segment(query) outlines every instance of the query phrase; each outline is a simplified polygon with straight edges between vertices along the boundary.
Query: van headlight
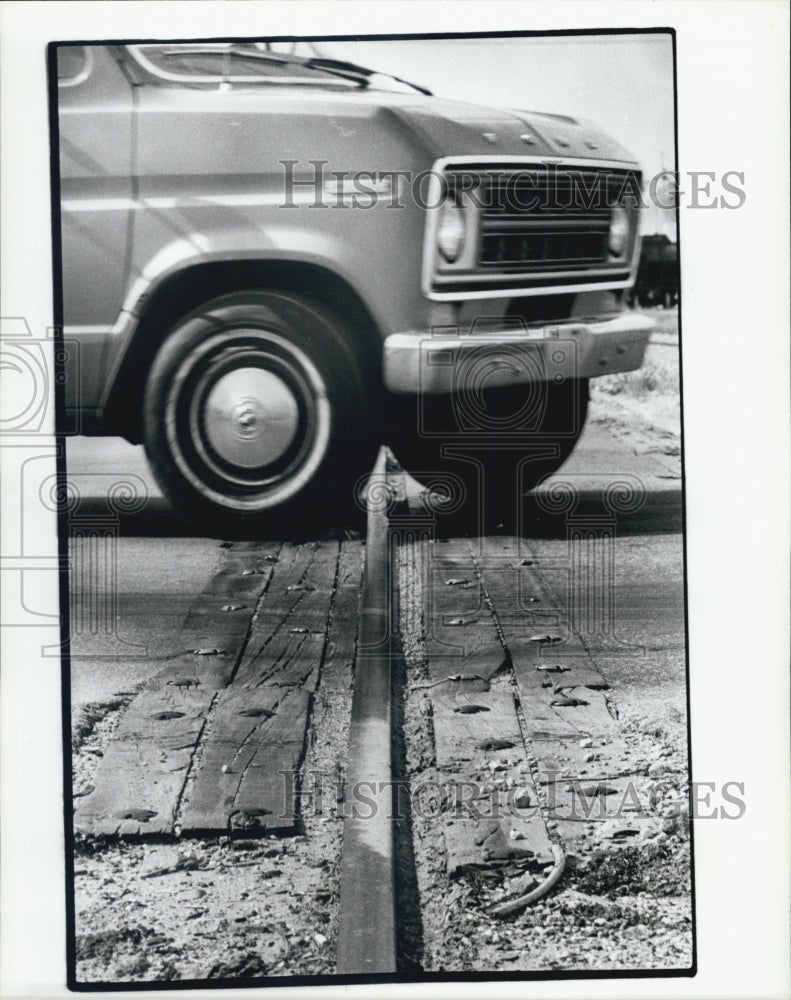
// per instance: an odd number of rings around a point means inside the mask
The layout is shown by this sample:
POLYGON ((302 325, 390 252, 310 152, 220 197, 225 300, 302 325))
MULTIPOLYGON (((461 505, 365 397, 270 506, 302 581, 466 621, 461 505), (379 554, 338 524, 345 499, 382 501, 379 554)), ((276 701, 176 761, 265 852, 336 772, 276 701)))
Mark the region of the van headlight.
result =
POLYGON ((447 199, 441 207, 437 231, 437 244, 441 254, 447 263, 453 264, 460 255, 464 246, 466 231, 465 209, 462 205, 457 203, 452 199, 447 199))
POLYGON ((629 217, 625 209, 621 206, 615 205, 612 211, 608 239, 608 253, 615 258, 623 257, 628 247, 630 232, 630 224, 629 217))

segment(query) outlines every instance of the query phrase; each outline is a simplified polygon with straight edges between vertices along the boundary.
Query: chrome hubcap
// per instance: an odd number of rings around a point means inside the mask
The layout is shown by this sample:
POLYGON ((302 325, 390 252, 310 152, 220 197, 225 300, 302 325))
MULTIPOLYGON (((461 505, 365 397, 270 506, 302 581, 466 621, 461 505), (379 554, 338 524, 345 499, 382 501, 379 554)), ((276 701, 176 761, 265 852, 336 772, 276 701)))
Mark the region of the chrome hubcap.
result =
POLYGON ((275 373, 259 367, 241 367, 228 372, 220 377, 206 396, 203 413, 204 428, 207 440, 218 456, 234 466, 245 469, 256 469, 272 464, 282 457, 293 443, 298 432, 300 415, 297 400, 289 385, 275 373))
POLYGON ((181 474, 202 497, 226 509, 247 513, 275 508, 300 492, 324 462, 330 442, 332 415, 326 384, 309 355, 277 332, 254 327, 220 330, 190 351, 174 374, 165 403, 165 425, 173 460, 181 474))

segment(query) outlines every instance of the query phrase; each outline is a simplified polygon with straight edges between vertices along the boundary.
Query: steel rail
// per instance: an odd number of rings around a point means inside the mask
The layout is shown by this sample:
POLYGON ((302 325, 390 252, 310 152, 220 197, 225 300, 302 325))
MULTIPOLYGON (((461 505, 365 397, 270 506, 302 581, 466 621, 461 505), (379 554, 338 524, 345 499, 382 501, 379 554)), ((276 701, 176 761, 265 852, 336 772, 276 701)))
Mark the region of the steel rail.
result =
POLYGON ((386 450, 382 447, 367 486, 367 526, 363 585, 359 616, 358 647, 352 702, 342 848, 336 970, 338 974, 383 974, 396 972, 396 934, 392 762, 391 674, 392 633, 391 609, 392 583, 389 525, 387 514, 386 450))

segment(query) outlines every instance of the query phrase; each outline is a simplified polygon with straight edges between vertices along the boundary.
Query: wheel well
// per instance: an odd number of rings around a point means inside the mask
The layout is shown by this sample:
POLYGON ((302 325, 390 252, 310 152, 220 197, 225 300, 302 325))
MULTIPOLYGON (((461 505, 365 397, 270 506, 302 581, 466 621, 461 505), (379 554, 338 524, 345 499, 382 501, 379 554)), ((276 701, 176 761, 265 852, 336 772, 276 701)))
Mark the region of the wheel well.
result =
POLYGON ((146 378, 156 352, 175 323, 202 304, 226 293, 255 289, 273 289, 292 292, 315 300, 329 307, 345 322, 356 354, 374 392, 381 387, 381 338, 376 322, 360 297, 344 279, 320 266, 298 262, 228 261, 195 265, 173 275, 156 288, 146 300, 141 310, 131 343, 113 383, 104 416, 104 425, 108 432, 122 435, 134 443, 142 441, 141 410, 146 378))

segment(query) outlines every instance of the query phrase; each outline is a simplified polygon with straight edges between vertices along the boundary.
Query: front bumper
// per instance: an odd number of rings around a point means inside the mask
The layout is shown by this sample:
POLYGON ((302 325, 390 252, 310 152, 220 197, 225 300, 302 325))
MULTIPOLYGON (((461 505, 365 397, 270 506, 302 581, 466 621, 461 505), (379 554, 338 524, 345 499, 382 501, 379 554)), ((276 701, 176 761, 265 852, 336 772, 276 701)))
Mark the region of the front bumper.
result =
POLYGON ((506 328, 461 334, 446 327, 434 332, 417 331, 390 335, 384 342, 383 376, 385 387, 393 393, 426 393, 433 394, 484 389, 543 381, 561 382, 571 378, 585 378, 635 370, 641 366, 648 341, 656 325, 649 317, 624 313, 605 320, 572 320, 515 330, 506 328))

